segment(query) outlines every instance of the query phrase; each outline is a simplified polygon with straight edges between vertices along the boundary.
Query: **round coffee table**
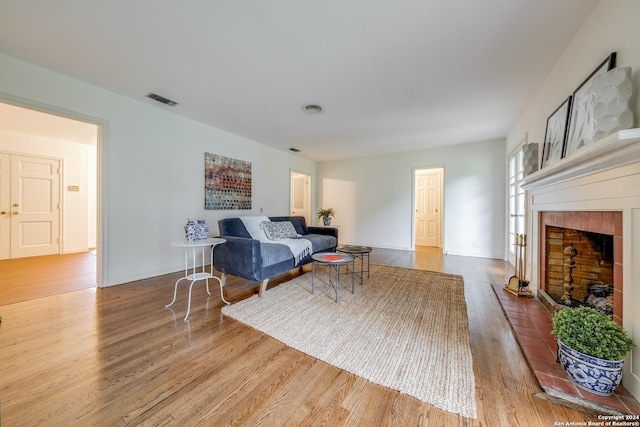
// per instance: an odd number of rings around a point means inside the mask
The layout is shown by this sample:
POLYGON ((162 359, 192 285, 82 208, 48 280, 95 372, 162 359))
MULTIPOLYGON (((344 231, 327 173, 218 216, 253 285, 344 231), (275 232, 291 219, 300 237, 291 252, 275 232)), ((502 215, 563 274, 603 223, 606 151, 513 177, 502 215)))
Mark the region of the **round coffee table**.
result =
MULTIPOLYGON (((369 278, 370 274, 369 255, 372 250, 372 247, 353 245, 345 245, 343 246, 338 246, 336 249, 337 251, 349 254, 360 260, 360 273, 354 273, 360 277, 360 284, 362 285, 363 281, 364 271, 365 257, 366 259, 366 266, 367 278, 369 278)), ((354 261, 354 271, 355 269, 355 259, 354 261)))
MULTIPOLYGON (((335 293, 335 301, 338 302, 338 291, 340 284, 340 266, 345 265, 347 266, 347 275, 348 273, 348 265, 354 262, 355 259, 352 255, 348 254, 332 252, 322 252, 312 255, 313 262, 312 265, 312 293, 314 292, 315 270, 316 261, 317 262, 329 267, 329 281, 328 285, 334 289, 335 293), (332 270, 334 270, 336 278, 335 283, 332 279, 332 270)), ((354 275, 355 265, 351 273, 351 292, 354 293, 354 275)))

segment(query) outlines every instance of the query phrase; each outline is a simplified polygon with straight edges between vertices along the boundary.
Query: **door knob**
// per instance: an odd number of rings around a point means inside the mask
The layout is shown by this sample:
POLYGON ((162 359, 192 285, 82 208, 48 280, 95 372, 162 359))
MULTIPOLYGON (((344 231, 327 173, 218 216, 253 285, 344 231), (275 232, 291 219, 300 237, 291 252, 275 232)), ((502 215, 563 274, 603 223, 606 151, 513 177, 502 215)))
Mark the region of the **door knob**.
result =
POLYGON ((12 215, 17 215, 20 213, 18 211, 14 211, 13 210, 12 215))
POLYGON ((14 203, 13 206, 14 207, 19 207, 19 204, 18 203, 14 203))
POLYGON ((5 215, 6 213, 6 211, 2 211, 1 210, 0 215, 5 215))

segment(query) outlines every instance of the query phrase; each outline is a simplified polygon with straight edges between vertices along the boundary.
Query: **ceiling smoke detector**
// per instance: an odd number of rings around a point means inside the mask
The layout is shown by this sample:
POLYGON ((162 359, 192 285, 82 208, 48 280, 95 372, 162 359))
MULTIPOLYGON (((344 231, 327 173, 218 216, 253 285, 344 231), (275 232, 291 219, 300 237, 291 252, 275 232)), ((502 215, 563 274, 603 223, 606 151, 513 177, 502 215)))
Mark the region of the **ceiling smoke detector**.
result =
POLYGON ((177 105, 178 103, 174 101, 164 97, 151 92, 145 96, 149 98, 157 101, 164 104, 172 107, 177 105))
POLYGON ((322 106, 315 104, 307 104, 302 107, 303 111, 308 114, 318 114, 322 112, 323 112, 323 110, 322 106))

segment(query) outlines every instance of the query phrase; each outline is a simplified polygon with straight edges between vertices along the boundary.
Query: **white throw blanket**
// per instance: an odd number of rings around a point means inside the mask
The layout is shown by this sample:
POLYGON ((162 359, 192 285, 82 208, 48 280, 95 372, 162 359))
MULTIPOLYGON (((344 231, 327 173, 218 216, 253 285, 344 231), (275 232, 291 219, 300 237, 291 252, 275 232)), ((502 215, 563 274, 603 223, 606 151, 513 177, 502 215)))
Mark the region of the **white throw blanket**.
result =
POLYGON ((294 263, 297 265, 304 257, 312 254, 312 243, 307 239, 300 238, 292 239, 287 238, 274 240, 268 238, 265 232, 261 226, 263 222, 270 222, 269 218, 265 216, 241 216, 240 218, 248 232, 252 238, 258 240, 262 243, 273 243, 286 245, 290 250, 294 258, 294 263))

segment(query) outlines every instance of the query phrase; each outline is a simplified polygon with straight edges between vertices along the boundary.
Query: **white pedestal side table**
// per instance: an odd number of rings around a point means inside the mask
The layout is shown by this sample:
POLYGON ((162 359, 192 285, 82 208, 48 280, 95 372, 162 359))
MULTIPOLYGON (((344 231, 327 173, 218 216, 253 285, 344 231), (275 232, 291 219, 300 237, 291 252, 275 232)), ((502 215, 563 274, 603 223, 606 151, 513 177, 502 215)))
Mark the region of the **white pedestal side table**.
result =
POLYGON ((231 304, 224 299, 223 286, 221 279, 213 275, 214 268, 213 257, 214 247, 218 244, 224 243, 227 240, 220 238, 208 238, 204 240, 188 241, 175 241, 170 243, 171 246, 180 247, 184 248, 185 266, 185 276, 179 279, 175 282, 173 301, 164 307, 171 307, 176 301, 178 285, 182 280, 190 280, 187 314, 183 320, 187 321, 190 312, 192 288, 196 281, 205 280, 206 284, 206 291, 210 296, 209 283, 209 279, 214 279, 218 281, 220 286, 220 292, 222 301, 228 305, 231 304), (206 271, 205 262, 205 253, 208 246, 210 249, 210 272, 206 271), (197 257, 197 252, 201 252, 201 271, 197 271, 196 261, 197 257), (191 264, 191 273, 188 272, 191 264), (188 261, 191 257, 191 263, 188 261))

